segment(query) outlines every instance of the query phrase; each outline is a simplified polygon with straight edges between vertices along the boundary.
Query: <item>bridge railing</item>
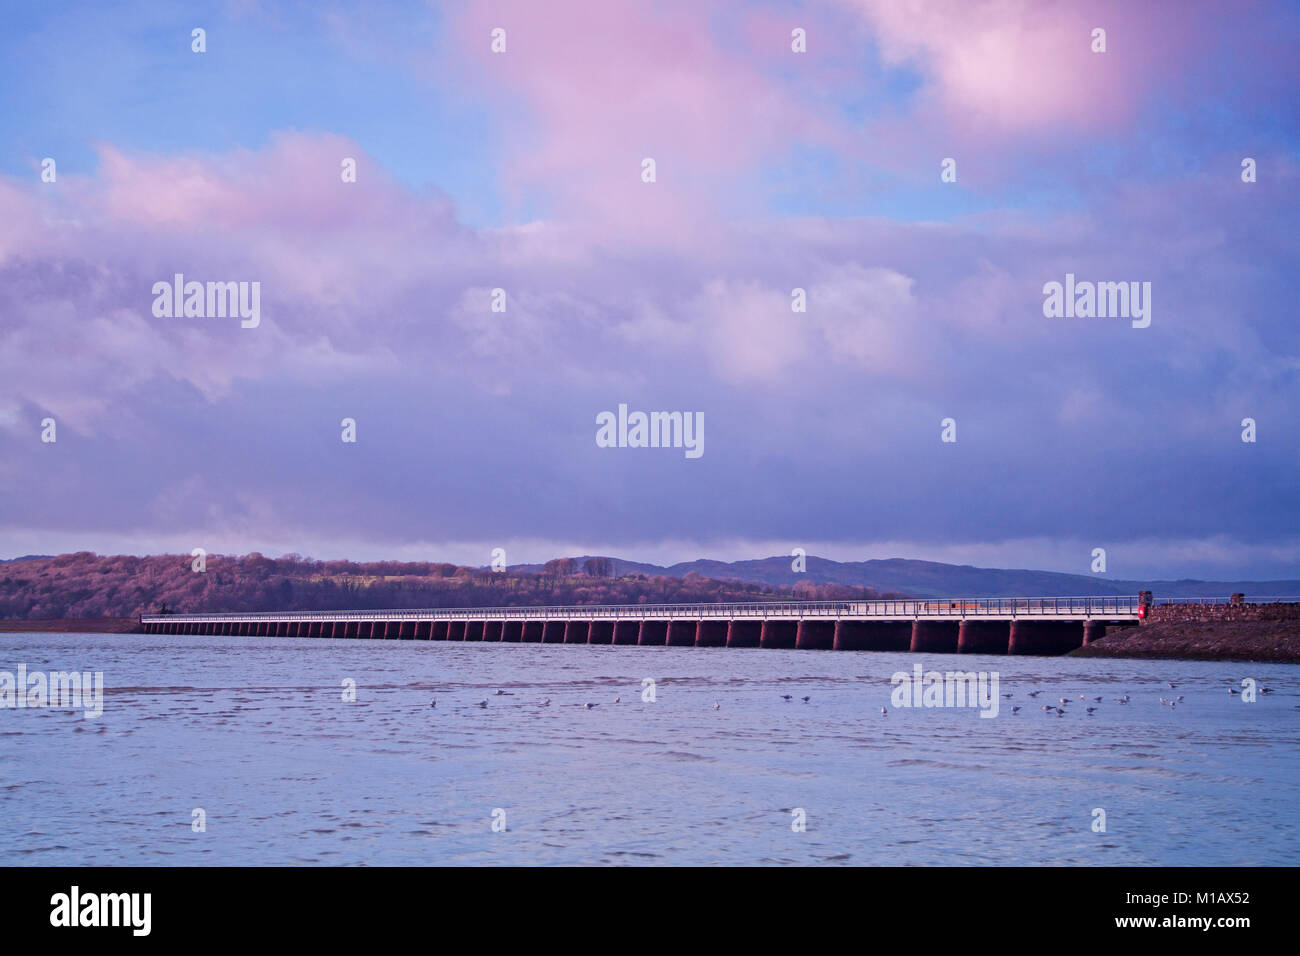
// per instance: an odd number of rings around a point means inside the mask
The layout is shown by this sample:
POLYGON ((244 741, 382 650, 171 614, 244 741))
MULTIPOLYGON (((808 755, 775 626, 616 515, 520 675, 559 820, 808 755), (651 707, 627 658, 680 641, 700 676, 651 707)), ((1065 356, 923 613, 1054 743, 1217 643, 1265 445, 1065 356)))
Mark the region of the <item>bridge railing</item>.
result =
POLYGON ((325 611, 142 615, 142 623, 213 621, 329 621, 526 620, 588 620, 757 619, 814 619, 1011 617, 1060 616, 1095 617, 1137 616, 1140 600, 1135 596, 1118 596, 924 599, 760 602, 704 604, 589 605, 534 607, 403 609, 368 611, 325 611))

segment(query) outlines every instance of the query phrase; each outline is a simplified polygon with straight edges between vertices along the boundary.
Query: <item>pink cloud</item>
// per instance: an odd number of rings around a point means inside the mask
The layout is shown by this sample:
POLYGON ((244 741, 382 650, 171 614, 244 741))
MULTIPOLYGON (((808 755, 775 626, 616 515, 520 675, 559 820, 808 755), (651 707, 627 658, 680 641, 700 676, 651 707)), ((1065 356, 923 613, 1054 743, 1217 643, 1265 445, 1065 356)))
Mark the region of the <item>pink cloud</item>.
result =
POLYGON ((915 63, 927 74, 927 91, 948 116, 970 124, 992 124, 1000 131, 1083 122, 1089 124, 1129 118, 1135 102, 1133 83, 1141 59, 1133 49, 1135 38, 1131 19, 1118 14, 1117 9, 1061 3, 1032 4, 1019 0, 857 0, 856 4, 876 31, 883 59, 892 64, 915 63), (1093 28, 1107 30, 1107 53, 1094 53, 1091 49, 1093 28))
POLYGON ((775 50, 788 49, 790 26, 763 19, 772 26, 760 37, 745 25, 747 13, 734 13, 734 41, 745 46, 763 39, 771 49, 735 49, 719 44, 709 5, 643 0, 615 3, 568 1, 540 4, 523 0, 509 0, 489 6, 475 4, 453 19, 454 46, 478 82, 521 107, 503 136, 513 158, 505 169, 506 185, 520 194, 544 186, 558 219, 593 218, 632 225, 638 232, 680 231, 703 203, 708 204, 751 171, 759 158, 786 150, 794 140, 817 131, 824 123, 760 69, 775 50), (640 181, 641 161, 648 156, 657 162, 657 182, 651 186, 640 181), (496 55, 489 50, 492 29, 506 30, 507 52, 496 55))
MULTIPOLYGON (((886 63, 919 67, 925 79, 924 96, 946 125, 980 133, 984 139, 1052 128, 1087 130, 1127 128, 1143 105, 1159 90, 1179 85, 1204 56, 1223 55, 1223 18, 1203 3, 1137 4, 1106 0, 1085 5, 1061 0, 846 0, 871 25, 886 63), (1094 29, 1105 30, 1106 52, 1093 52, 1094 29)), ((1255 15, 1248 3, 1240 19, 1255 15)))

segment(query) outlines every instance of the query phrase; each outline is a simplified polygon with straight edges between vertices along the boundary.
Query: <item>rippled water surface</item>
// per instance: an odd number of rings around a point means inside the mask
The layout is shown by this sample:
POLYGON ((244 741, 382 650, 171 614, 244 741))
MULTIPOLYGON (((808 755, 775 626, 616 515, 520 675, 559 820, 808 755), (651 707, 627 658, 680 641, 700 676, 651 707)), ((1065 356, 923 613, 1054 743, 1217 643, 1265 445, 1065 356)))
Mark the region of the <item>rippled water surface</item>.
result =
POLYGON ((954 864, 1300 864, 1300 666, 726 649, 607 647, 85 634, 0 635, 0 671, 92 670, 105 674, 104 713, 95 720, 67 710, 0 710, 0 864, 17 864, 954 864), (1006 699, 994 720, 967 709, 898 709, 890 706, 890 675, 921 660, 928 670, 997 670, 1006 699), (1247 705, 1226 690, 1251 676, 1275 692, 1247 705), (1073 699, 1062 718, 1040 707, 1061 697, 1073 699), (643 678, 655 680, 657 701, 641 702, 643 678), (1106 833, 1092 832, 1094 807, 1106 812, 1106 833), (356 680, 357 702, 341 701, 345 679, 356 680), (193 809, 206 812, 206 833, 192 832, 193 809), (806 812, 807 832, 792 831, 793 809, 806 812), (505 832, 491 829, 496 808, 505 810, 505 832), (1173 711, 1159 697, 1185 696, 1173 711))

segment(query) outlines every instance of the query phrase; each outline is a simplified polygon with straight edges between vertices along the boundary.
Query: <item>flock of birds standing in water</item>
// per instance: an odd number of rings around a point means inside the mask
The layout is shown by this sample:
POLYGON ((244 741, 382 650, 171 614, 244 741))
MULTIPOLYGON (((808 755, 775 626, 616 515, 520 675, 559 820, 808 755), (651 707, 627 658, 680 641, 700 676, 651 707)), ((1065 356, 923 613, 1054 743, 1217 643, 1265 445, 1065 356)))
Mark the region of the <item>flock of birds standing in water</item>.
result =
MULTIPOLYGON (((1073 703, 1072 699, 1061 696, 1058 700, 1059 707, 1048 704, 1040 705, 1043 712, 1053 712, 1060 718, 1067 712, 1064 706, 1073 703)), ((1172 710, 1184 701, 1185 694, 1174 697, 1159 697, 1159 701, 1162 706, 1166 705, 1172 710)), ((1129 693, 1113 699, 1118 704, 1128 704, 1131 699, 1129 693)), ((598 707, 600 703, 587 701, 580 705, 585 709, 590 710, 598 707)), ((512 692, 498 689, 494 696, 517 696, 512 692)), ((1085 711, 1090 717, 1098 710, 1098 706, 1085 706, 1085 711)), ((550 706, 552 702, 549 697, 538 700, 539 706, 550 706)), ((1257 690, 1262 696, 1272 692, 1271 688, 1261 687, 1257 690)), ((488 708, 489 700, 485 698, 476 704, 481 708, 488 708)), ((1027 692, 1028 698, 1037 698, 1043 691, 1027 692)), ((1095 704, 1101 704, 1105 695, 1091 697, 1095 704)), ((794 699, 793 694, 781 694, 781 698, 788 702, 794 699)), ((1228 695, 1238 695, 1239 691, 1234 687, 1228 687, 1228 695)), ((1014 704, 1011 708, 1012 714, 1019 713, 1022 707, 1014 704)), ((887 717, 889 713, 888 708, 881 706, 880 715, 887 717)), ((1166 682, 1171 691, 1177 689, 1175 682, 1166 682)), ((805 703, 811 702, 811 695, 799 698, 805 703)), ((713 705, 713 710, 720 710, 721 704, 716 700, 713 705)), ((1078 701, 1087 701, 1087 695, 1078 694, 1078 701)), ((434 699, 430 704, 431 709, 436 709, 438 700, 434 699)), ((1001 695, 1004 699, 1011 699, 1013 694, 1005 693, 1001 695)), ((621 697, 615 697, 613 704, 621 704, 621 697)))

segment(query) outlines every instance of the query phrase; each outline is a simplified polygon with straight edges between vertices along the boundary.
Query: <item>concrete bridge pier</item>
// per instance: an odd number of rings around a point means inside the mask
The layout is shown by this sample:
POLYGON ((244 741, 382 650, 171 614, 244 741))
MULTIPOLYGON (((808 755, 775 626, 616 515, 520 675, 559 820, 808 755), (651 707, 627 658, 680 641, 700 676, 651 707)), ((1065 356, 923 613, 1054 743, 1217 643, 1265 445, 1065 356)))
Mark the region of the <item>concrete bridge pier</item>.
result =
POLYGON ((698 622, 694 620, 676 620, 669 622, 666 639, 667 646, 695 646, 697 626, 698 622))
POLYGON ((468 621, 465 625, 465 641, 481 642, 483 638, 483 621, 468 621))
POLYGON ((436 620, 432 622, 430 633, 430 639, 436 641, 443 641, 448 640, 449 622, 442 620, 436 620))
POLYGON ((522 641, 523 622, 519 620, 508 620, 503 622, 501 642, 518 643, 522 641))
POLYGON ((415 640, 429 640, 431 637, 432 625, 432 621, 421 621, 416 623, 415 636, 415 640))
POLYGON ((462 621, 448 621, 447 641, 465 641, 466 622, 462 621))
POLYGON ((667 629, 667 622, 662 620, 643 620, 640 625, 638 644, 644 646, 662 646, 666 643, 667 629))
POLYGON ((1030 655, 1051 656, 1064 654, 1080 646, 1084 639, 1085 626, 1077 621, 1037 621, 1015 620, 1011 626, 1008 653, 1015 655, 1030 655))
POLYGON ((727 647, 733 647, 756 648, 760 646, 762 625, 761 621, 751 620, 733 620, 728 622, 727 637, 727 647))
POLYGON ((700 620, 697 627, 695 643, 696 647, 726 647, 728 636, 728 622, 724 620, 700 620))
POLYGON ((863 621, 841 620, 836 623, 834 649, 840 650, 893 651, 906 651, 910 648, 912 632, 912 623, 905 621, 863 621))
POLYGON ((542 643, 544 627, 542 621, 529 620, 522 622, 521 641, 525 643, 542 643))
POLYGON ((572 620, 567 622, 564 632, 563 643, 568 644, 587 644, 590 633, 590 621, 582 621, 572 620))
POLYGON ((924 620, 918 619, 913 622, 909 650, 913 652, 946 653, 958 653, 958 621, 946 621, 924 620))
POLYGON ((482 640, 485 642, 500 642, 502 639, 503 627, 503 622, 499 621, 488 621, 484 623, 482 640))
POLYGON ((350 621, 346 623, 344 635, 346 638, 353 639, 357 638, 359 635, 359 622, 355 621, 350 621))
POLYGON ((558 620, 549 620, 545 622, 542 634, 542 643, 546 644, 559 643, 563 643, 566 624, 566 622, 558 620))
POLYGON ((613 635, 613 644, 627 646, 639 644, 640 622, 633 620, 620 620, 615 623, 613 635))
MULTIPOLYGON (((363 639, 369 639, 375 636, 375 624, 367 621, 362 621, 358 623, 358 632, 357 637, 363 639)), ((380 635, 382 635, 384 626, 381 622, 378 626, 380 629, 380 635)))
POLYGON ((590 624, 588 643, 595 645, 611 645, 613 641, 615 622, 611 621, 594 621, 590 624))
POLYGON ((764 620, 762 624, 760 639, 760 648, 778 648, 787 649, 796 647, 797 639, 797 623, 793 621, 764 620))
POLYGON ((1010 630, 1010 621, 968 619, 960 621, 958 640, 958 653, 1001 654, 1008 653, 1010 630))
POLYGON ((807 620, 798 621, 796 641, 796 647, 800 649, 823 649, 828 650, 833 648, 835 635, 835 621, 807 620))

